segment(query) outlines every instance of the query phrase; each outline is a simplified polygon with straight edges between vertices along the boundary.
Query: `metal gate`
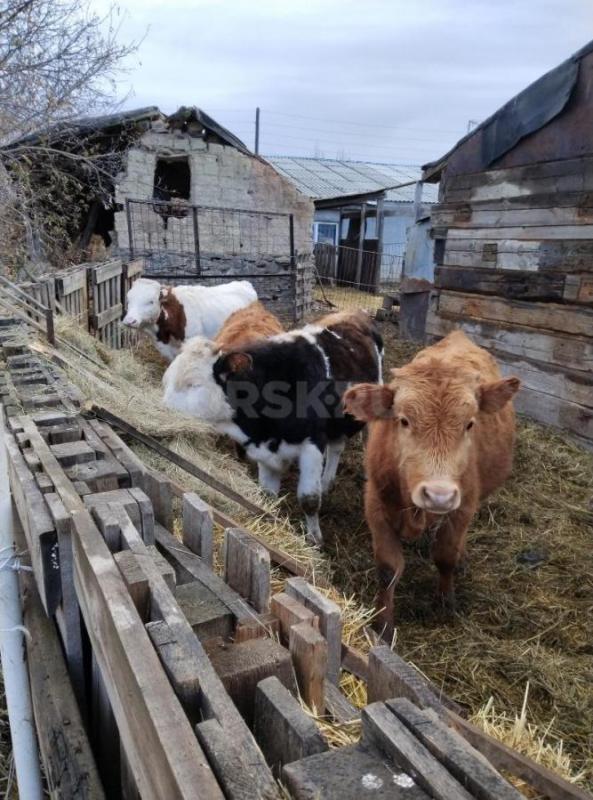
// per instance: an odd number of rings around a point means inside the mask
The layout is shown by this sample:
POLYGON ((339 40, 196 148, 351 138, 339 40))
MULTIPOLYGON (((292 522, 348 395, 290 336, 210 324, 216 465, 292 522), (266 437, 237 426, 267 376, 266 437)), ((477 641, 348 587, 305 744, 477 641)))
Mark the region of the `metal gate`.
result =
POLYGON ((239 276, 252 261, 259 267, 284 259, 289 268, 296 266, 293 215, 288 213, 255 211, 244 209, 194 205, 179 201, 163 201, 126 199, 129 258, 143 258, 145 262, 145 274, 166 279, 186 277, 228 275, 239 276))

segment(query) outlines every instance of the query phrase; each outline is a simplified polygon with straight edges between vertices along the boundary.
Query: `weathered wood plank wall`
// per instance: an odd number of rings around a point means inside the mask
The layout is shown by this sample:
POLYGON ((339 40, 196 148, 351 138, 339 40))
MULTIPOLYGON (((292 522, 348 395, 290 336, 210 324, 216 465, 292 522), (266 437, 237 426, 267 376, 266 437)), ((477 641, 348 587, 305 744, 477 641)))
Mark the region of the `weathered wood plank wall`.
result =
POLYGON ((439 263, 435 266, 435 292, 427 320, 427 336, 434 339, 460 327, 499 358, 505 372, 518 375, 524 384, 516 402, 518 409, 534 419, 565 429, 586 444, 593 447, 593 158, 589 156, 472 173, 444 176, 441 185, 441 202, 433 211, 433 236, 441 241, 439 263))

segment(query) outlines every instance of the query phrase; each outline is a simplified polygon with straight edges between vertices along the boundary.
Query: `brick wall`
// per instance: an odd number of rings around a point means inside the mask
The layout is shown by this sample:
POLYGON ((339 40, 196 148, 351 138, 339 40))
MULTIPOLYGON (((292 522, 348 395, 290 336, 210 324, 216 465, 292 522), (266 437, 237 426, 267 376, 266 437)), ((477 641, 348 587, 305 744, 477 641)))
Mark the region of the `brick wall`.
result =
MULTIPOLYGON (((261 298, 287 322, 299 322, 310 303, 310 281, 302 277, 311 270, 313 203, 261 158, 244 154, 233 147, 193 138, 187 134, 150 130, 127 154, 126 167, 116 180, 116 202, 122 204, 123 210, 116 213, 114 251, 125 257, 129 255, 128 222, 125 207, 126 199, 150 201, 153 197, 155 167, 158 158, 188 156, 191 175, 190 204, 199 206, 198 217, 201 282, 214 283, 243 276, 252 281, 261 298), (289 218, 274 214, 293 214, 295 248, 298 254, 296 270, 290 262, 289 218), (245 212, 251 212, 267 212, 264 217, 245 212), (242 209, 240 214, 231 209, 242 209)), ((164 218, 150 204, 134 207, 134 240, 136 255, 155 254, 147 259, 148 269, 170 274, 180 262, 193 267, 191 256, 195 248, 194 223, 191 211, 185 216, 164 218), (169 251, 187 253, 185 260, 168 256, 169 251)))
MULTIPOLYGON (((191 202, 201 207, 234 208, 262 212, 290 213, 294 214, 295 246, 302 255, 312 251, 311 230, 314 210, 313 203, 261 158, 247 155, 229 146, 208 142, 185 134, 161 133, 150 130, 128 154, 125 173, 118 176, 116 187, 116 202, 125 204, 126 199, 152 200, 154 173, 157 157, 188 156, 191 173, 191 202)), ((242 226, 243 241, 239 242, 239 218, 218 211, 200 211, 200 248, 205 254, 236 255, 232 250, 240 248, 248 254, 283 257, 289 254, 287 222, 285 217, 268 216, 264 225, 246 222, 242 226), (254 240, 245 242, 245 234, 251 226, 254 240)), ((181 219, 169 218, 166 229, 159 214, 152 212, 152 219, 145 222, 146 248, 150 247, 151 239, 158 237, 177 242, 186 241, 191 251, 193 242, 193 222, 190 215, 181 219)), ((127 215, 123 211, 116 213, 115 226, 117 245, 123 251, 128 245, 127 215)))

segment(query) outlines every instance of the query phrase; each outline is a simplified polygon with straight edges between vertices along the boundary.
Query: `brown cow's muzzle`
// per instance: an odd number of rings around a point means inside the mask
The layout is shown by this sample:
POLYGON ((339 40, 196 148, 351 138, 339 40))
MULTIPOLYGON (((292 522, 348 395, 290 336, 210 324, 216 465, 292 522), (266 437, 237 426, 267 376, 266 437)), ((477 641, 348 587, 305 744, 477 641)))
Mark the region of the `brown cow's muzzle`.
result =
POLYGON ((412 500, 416 506, 430 513, 442 514, 447 513, 459 508, 461 500, 461 496, 459 488, 456 484, 450 481, 426 481, 419 484, 412 493, 412 500))

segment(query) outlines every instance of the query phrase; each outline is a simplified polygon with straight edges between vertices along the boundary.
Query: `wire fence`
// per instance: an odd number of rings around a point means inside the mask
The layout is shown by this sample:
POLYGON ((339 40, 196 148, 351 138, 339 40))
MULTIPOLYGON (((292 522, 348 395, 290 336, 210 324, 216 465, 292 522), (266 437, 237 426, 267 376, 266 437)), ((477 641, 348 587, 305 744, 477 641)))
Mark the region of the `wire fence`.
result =
POLYGON ((325 310, 356 310, 361 309, 373 313, 383 305, 384 296, 398 292, 405 258, 400 253, 385 253, 381 256, 375 251, 339 246, 318 243, 314 249, 313 313, 325 310))
POLYGON ((265 212, 194 205, 181 201, 134 200, 128 198, 126 206, 129 251, 132 258, 142 257, 146 264, 146 274, 165 276, 197 276, 207 273, 217 274, 221 261, 244 260, 260 261, 283 259, 293 266, 295 257, 293 216, 287 213, 265 212))

